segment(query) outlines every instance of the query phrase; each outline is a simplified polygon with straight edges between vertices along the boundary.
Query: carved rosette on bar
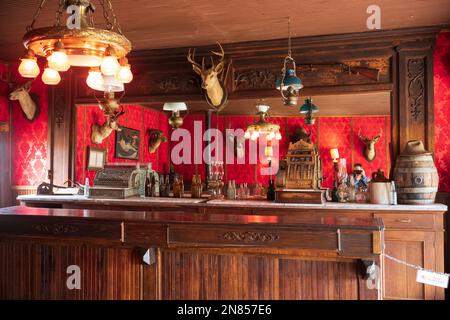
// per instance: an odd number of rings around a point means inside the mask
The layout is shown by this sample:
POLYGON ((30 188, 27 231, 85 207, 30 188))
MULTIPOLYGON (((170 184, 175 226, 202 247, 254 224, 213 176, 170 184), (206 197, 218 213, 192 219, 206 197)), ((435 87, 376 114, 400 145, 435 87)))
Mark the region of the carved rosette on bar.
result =
POLYGON ((421 205, 434 203, 439 183, 439 178, 436 167, 433 160, 432 154, 426 151, 422 141, 414 140, 407 143, 404 153, 398 156, 394 172, 394 178, 397 189, 399 204, 408 204, 421 205))

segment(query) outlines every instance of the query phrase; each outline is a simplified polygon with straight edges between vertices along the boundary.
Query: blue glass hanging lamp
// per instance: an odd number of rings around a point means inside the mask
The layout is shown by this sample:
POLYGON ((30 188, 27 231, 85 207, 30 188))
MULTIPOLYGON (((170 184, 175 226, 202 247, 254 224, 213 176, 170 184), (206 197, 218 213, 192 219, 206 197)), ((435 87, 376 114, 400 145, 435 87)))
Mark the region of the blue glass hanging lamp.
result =
POLYGON ((305 103, 301 106, 299 111, 301 114, 305 114, 305 124, 309 125, 313 125, 315 123, 315 119, 312 114, 319 112, 319 108, 314 104, 313 105, 313 101, 311 97, 310 97, 305 100, 305 103))
POLYGON ((292 57, 291 45, 290 24, 290 17, 288 20, 288 54, 285 58, 281 75, 281 77, 277 79, 276 84, 276 89, 279 90, 284 102, 284 105, 289 106, 296 106, 298 102, 299 90, 303 88, 302 80, 296 75, 296 65, 295 61, 292 57))

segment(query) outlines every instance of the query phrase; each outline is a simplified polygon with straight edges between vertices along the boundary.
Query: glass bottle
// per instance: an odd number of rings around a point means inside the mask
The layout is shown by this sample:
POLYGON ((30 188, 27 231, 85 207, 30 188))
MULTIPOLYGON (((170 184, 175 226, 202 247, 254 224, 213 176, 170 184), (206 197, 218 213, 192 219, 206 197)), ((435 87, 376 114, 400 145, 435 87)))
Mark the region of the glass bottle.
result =
POLYGON ((165 195, 165 180, 164 175, 161 175, 159 182, 159 192, 160 190, 159 195, 160 197, 164 197, 165 195))
POLYGON ((151 181, 149 175, 150 177, 150 172, 148 172, 146 173, 145 186, 145 197, 151 197, 151 181))
POLYGON ((275 199, 275 187, 273 179, 269 179, 269 184, 267 192, 267 200, 272 201, 276 200, 275 199))
POLYGON ((151 184, 150 189, 150 195, 151 197, 155 197, 156 195, 156 181, 155 174, 152 174, 151 184))

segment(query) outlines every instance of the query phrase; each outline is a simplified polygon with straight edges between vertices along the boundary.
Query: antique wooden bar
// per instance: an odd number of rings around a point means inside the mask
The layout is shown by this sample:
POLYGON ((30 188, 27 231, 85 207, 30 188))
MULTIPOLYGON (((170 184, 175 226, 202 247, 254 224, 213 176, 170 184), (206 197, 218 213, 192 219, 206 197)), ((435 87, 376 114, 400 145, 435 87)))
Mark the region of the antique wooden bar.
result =
POLYGON ((153 212, 137 211, 132 212, 116 211, 13 207, 0 210, 0 298, 19 299, 29 298, 38 299, 219 299, 381 299, 381 290, 369 289, 365 279, 366 271, 364 267, 373 263, 380 265, 380 255, 383 242, 383 230, 381 218, 338 218, 326 214, 285 216, 281 215, 237 215, 233 214, 195 215, 178 211, 153 212), (80 267, 81 285, 79 290, 70 290, 66 285, 68 267, 74 265, 80 267), (149 265, 142 263, 142 257, 148 249, 149 265))
MULTIPOLYGON (((447 210, 447 206, 438 204, 422 206, 404 205, 391 206, 387 205, 326 203, 321 205, 317 204, 284 204, 265 201, 239 201, 196 199, 150 198, 130 198, 125 200, 109 199, 88 199, 84 197, 44 196, 23 196, 18 198, 24 205, 38 207, 78 208, 115 210, 158 211, 176 210, 201 215, 219 215, 236 214, 262 217, 267 216, 281 215, 297 216, 314 218, 323 215, 335 218, 382 218, 385 227, 384 238, 385 252, 394 257, 440 272, 444 272, 444 214, 447 210)), ((415 282, 415 271, 392 261, 384 261, 383 299, 444 299, 444 290, 415 282)))

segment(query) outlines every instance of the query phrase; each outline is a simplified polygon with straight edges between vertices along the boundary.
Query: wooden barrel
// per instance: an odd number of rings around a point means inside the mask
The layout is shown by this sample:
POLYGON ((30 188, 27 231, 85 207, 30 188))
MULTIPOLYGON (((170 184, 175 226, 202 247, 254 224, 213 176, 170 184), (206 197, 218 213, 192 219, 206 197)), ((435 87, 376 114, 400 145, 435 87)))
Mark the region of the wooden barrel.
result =
MULTIPOLYGON (((398 204, 430 204, 434 203, 438 187, 439 179, 432 155, 423 149, 424 152, 407 152, 401 155, 397 158, 396 165, 394 169, 394 177, 398 198, 398 204)), ((413 142, 417 144, 417 141, 413 142)))

